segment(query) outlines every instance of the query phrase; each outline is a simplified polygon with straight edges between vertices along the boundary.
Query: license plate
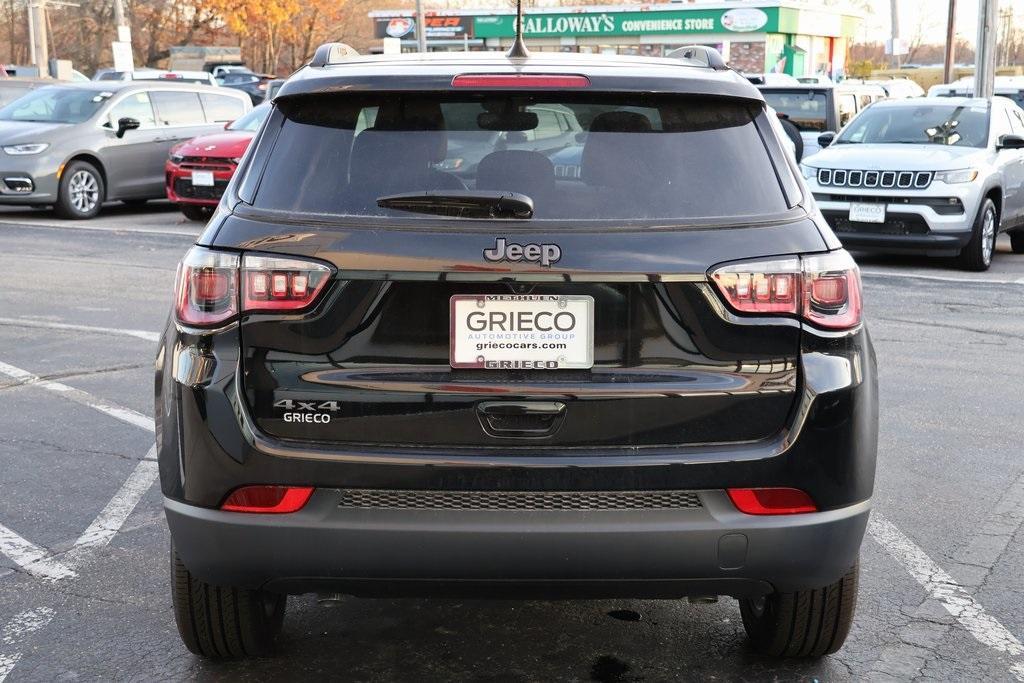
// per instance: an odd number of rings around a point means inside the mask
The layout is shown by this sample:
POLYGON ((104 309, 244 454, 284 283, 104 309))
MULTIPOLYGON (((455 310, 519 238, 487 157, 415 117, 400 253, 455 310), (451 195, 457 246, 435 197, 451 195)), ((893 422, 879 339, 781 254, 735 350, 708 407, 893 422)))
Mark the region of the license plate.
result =
POLYGON ((212 171, 192 171, 191 180, 193 186, 205 186, 210 187, 214 186, 214 175, 212 171))
POLYGON ((593 367, 593 297, 584 295, 455 295, 450 298, 450 365, 454 368, 519 369, 587 369, 593 367))
POLYGON ((886 204, 882 203, 851 203, 849 213, 849 221, 854 222, 877 223, 884 223, 886 218, 886 204))

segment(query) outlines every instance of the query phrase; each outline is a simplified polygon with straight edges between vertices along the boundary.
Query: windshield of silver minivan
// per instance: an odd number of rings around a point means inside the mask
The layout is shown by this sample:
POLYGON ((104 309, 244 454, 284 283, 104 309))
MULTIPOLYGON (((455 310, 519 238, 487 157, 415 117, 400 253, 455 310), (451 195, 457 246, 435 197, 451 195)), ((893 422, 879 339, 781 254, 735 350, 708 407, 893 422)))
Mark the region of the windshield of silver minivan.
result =
POLYGON ((877 106, 865 110, 844 129, 836 140, 836 144, 866 143, 871 144, 933 144, 964 147, 983 147, 987 146, 989 110, 985 104, 959 105, 877 106))
POLYGON ((37 89, 14 101, 0 109, 0 121, 17 121, 55 123, 80 123, 89 119, 113 93, 85 89, 50 86, 37 89))

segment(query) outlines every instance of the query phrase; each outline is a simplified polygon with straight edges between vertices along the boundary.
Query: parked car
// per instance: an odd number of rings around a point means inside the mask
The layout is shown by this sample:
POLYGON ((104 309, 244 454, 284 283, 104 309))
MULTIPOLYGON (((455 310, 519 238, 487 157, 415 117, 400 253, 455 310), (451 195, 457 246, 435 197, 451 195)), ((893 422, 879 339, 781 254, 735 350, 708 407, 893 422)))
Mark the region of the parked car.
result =
POLYGON ((157 353, 155 416, 160 479, 172 541, 170 590, 179 633, 189 650, 208 658, 260 656, 281 628, 288 594, 416 595, 665 598, 735 596, 754 649, 769 656, 819 657, 840 648, 849 631, 856 603, 859 549, 869 516, 877 439, 876 359, 863 319, 859 269, 822 220, 757 90, 707 48, 687 48, 680 59, 550 53, 513 59, 487 52, 453 54, 442 60, 411 54, 335 59, 341 48, 327 44, 284 85, 199 245, 190 248, 179 267, 172 310, 157 353), (502 149, 491 132, 536 130, 540 117, 522 104, 572 110, 585 132, 579 178, 558 178, 543 151, 502 149), (455 123, 452 105, 460 105, 459 120, 487 150, 470 177, 438 169, 455 123))
POLYGON ((22 78, 2 78, 0 81, 0 107, 1 107, 23 96, 33 89, 55 83, 51 80, 22 78))
POLYGON ((234 89, 246 93, 250 97, 253 104, 260 104, 266 97, 267 82, 271 80, 251 72, 239 72, 233 71, 224 74, 217 78, 217 81, 222 87, 234 89))
POLYGON ((833 140, 827 133, 821 142, 828 147, 802 166, 804 175, 824 216, 846 247, 956 257, 963 269, 984 270, 990 267, 997 233, 1009 230, 1013 252, 1024 254, 1024 112, 1008 98, 977 99, 928 97, 881 102, 862 113, 833 140))
POLYGON ((101 68, 94 73, 92 81, 112 81, 131 80, 135 77, 142 75, 150 78, 160 74, 167 73, 166 70, 147 67, 140 67, 132 71, 121 71, 111 68, 101 68))
POLYGON ((751 83, 758 86, 768 85, 769 86, 796 86, 801 83, 797 78, 789 74, 768 72, 770 73, 747 73, 743 76, 751 83))
MULTIPOLYGON (((994 94, 1012 99, 1019 106, 1024 107, 1024 77, 1008 76, 997 76, 994 80, 994 94)), ((950 84, 941 84, 932 86, 928 91, 928 97, 974 97, 974 81, 973 77, 960 79, 950 84)))
POLYGON ((899 78, 879 79, 873 79, 865 81, 866 84, 877 85, 884 89, 887 97, 892 99, 922 97, 926 94, 924 89, 916 82, 906 77, 899 78))
POLYGON ((168 80, 176 82, 189 83, 199 83, 218 87, 218 83, 210 73, 203 71, 178 71, 152 72, 144 71, 132 74, 131 80, 168 80))
POLYGON ((270 111, 270 104, 266 103, 253 108, 250 112, 226 126, 224 131, 197 137, 172 147, 165 167, 166 193, 169 200, 179 205, 183 214, 191 220, 206 221, 218 203, 241 158, 270 111))
MULTIPOLYGON (((797 77, 797 80, 802 84, 814 85, 831 86, 835 85, 835 83, 830 76, 822 74, 818 74, 814 75, 797 77)), ((773 83, 764 83, 767 85, 776 85, 773 83)))
POLYGON ((817 139, 821 133, 840 130, 859 112, 874 102, 886 98, 886 92, 877 85, 843 84, 831 86, 776 86, 772 85, 758 86, 767 103, 800 131, 804 142, 803 159, 808 158, 820 150, 817 139))
POLYGON ((265 96, 266 101, 272 100, 277 94, 281 87, 286 81, 286 79, 273 79, 268 81, 265 96))
POLYGON ((252 109, 249 100, 241 94, 219 88, 162 81, 95 81, 85 84, 70 84, 41 87, 0 109, 0 203, 39 206, 51 205, 61 217, 81 219, 97 215, 104 201, 113 200, 136 203, 164 196, 164 166, 169 148, 176 143, 218 129, 252 109))

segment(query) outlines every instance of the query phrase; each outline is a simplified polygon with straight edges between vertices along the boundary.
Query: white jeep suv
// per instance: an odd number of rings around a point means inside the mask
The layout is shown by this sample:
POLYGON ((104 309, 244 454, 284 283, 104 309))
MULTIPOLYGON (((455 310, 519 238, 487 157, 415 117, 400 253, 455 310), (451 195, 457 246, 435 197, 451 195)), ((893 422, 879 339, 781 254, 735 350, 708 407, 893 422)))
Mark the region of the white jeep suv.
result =
POLYGON ((823 134, 820 141, 826 148, 802 165, 803 173, 824 216, 845 246, 851 249, 922 253, 933 256, 958 256, 961 267, 971 270, 986 270, 991 263, 996 237, 1000 231, 1009 231, 1014 253, 1024 253, 1024 112, 1009 99, 950 98, 944 97, 880 101, 865 109, 832 140, 832 134, 823 134))

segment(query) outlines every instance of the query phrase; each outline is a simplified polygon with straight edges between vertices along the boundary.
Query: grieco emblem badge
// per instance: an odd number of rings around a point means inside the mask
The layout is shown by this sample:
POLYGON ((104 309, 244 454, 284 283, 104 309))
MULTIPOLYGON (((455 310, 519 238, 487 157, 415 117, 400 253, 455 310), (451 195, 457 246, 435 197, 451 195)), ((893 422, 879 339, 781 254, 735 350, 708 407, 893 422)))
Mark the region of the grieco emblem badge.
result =
POLYGON ((483 255, 486 260, 492 262, 498 262, 502 261, 517 262, 521 261, 538 262, 541 266, 549 267, 561 259, 561 248, 556 244, 543 244, 529 243, 524 245, 516 243, 510 243, 504 238, 497 238, 494 247, 484 250, 483 255))

